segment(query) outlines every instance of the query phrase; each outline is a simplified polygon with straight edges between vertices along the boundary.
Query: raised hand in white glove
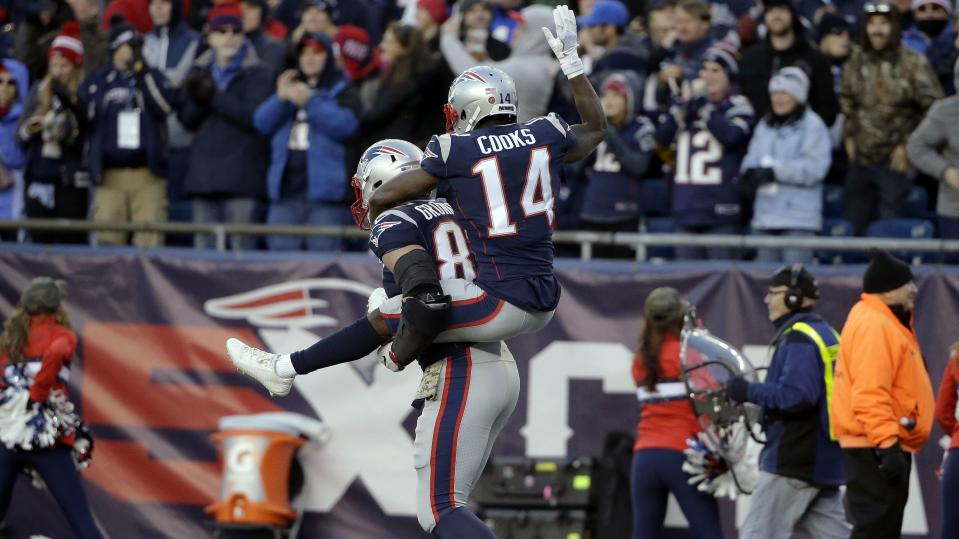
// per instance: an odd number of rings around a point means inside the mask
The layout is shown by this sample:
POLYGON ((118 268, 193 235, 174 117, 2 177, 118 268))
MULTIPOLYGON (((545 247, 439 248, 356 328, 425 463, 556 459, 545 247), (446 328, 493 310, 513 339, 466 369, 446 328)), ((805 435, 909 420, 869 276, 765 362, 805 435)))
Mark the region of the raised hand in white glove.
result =
POLYGON ((380 346, 375 352, 376 356, 385 367, 394 372, 402 371, 404 367, 396 362, 392 352, 392 340, 380 346))
POLYGON ((575 16, 571 10, 565 5, 561 5, 554 8, 553 13, 556 34, 555 38, 548 28, 542 28, 550 47, 559 61, 561 68, 569 80, 584 73, 583 63, 578 54, 577 32, 575 16))

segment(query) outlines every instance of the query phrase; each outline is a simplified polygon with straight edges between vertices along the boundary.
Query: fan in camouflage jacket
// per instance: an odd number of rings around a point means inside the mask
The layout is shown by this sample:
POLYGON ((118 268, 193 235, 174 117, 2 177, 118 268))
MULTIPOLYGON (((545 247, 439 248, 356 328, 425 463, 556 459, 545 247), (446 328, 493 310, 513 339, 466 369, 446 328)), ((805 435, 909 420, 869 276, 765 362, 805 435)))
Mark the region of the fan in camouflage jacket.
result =
POLYGON ((894 29, 894 42, 881 51, 875 51, 867 44, 856 47, 844 67, 840 98, 841 109, 845 117, 844 138, 853 140, 855 150, 854 162, 863 165, 882 165, 887 163, 894 148, 905 144, 910 134, 920 123, 929 107, 944 95, 936 75, 924 57, 899 44, 898 29, 894 29))

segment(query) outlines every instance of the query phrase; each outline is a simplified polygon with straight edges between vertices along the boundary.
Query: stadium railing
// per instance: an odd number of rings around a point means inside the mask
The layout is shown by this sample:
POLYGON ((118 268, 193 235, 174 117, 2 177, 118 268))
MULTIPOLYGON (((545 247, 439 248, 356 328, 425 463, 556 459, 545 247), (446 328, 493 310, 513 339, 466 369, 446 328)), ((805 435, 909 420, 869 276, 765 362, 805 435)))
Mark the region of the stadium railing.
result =
MULTIPOLYGON (((556 231, 553 235, 555 244, 578 246, 581 260, 592 260, 592 247, 598 244, 635 246, 638 260, 647 260, 646 248, 661 246, 684 246, 727 247, 745 250, 760 248, 794 248, 821 251, 867 251, 873 247, 889 250, 945 254, 959 253, 959 240, 879 238, 754 236, 750 235, 703 235, 672 233, 605 232, 583 231, 556 231)), ((215 250, 227 251, 227 238, 232 235, 266 236, 271 235, 312 236, 328 236, 361 239, 368 237, 368 233, 351 226, 319 226, 162 222, 100 222, 52 219, 26 219, 0 222, 0 230, 31 230, 77 232, 113 231, 138 232, 156 232, 166 234, 208 234, 215 237, 215 250)))

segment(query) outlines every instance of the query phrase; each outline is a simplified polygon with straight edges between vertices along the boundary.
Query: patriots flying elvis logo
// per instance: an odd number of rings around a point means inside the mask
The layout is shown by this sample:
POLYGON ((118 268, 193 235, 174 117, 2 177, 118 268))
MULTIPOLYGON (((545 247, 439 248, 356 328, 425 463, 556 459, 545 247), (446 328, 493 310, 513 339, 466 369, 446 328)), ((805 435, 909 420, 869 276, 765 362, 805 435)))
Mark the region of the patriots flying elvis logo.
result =
POLYGON ((371 156, 389 155, 401 157, 408 157, 407 154, 400 150, 391 146, 383 145, 374 148, 370 150, 371 156))
POLYGON ((375 224, 372 228, 371 233, 371 237, 370 241, 374 247, 378 247, 378 241, 381 234, 388 229, 400 224, 400 221, 384 221, 375 224))
POLYGON ((476 81, 486 83, 485 79, 482 78, 478 73, 471 71, 466 71, 460 76, 464 79, 476 81))

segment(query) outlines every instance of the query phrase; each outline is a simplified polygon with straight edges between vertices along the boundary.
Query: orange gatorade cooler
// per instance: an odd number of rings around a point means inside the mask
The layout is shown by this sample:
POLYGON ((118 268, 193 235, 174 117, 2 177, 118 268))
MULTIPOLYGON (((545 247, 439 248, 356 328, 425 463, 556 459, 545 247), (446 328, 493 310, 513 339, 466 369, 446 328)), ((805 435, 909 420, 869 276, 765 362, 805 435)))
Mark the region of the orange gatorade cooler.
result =
POLYGON ((279 413, 269 413, 247 416, 226 416, 219 420, 220 431, 211 436, 219 444, 223 473, 219 500, 207 506, 204 511, 213 516, 217 523, 243 525, 287 527, 298 515, 290 506, 289 485, 291 465, 297 449, 311 437, 324 440, 328 435, 323 424, 299 414, 279 413))

